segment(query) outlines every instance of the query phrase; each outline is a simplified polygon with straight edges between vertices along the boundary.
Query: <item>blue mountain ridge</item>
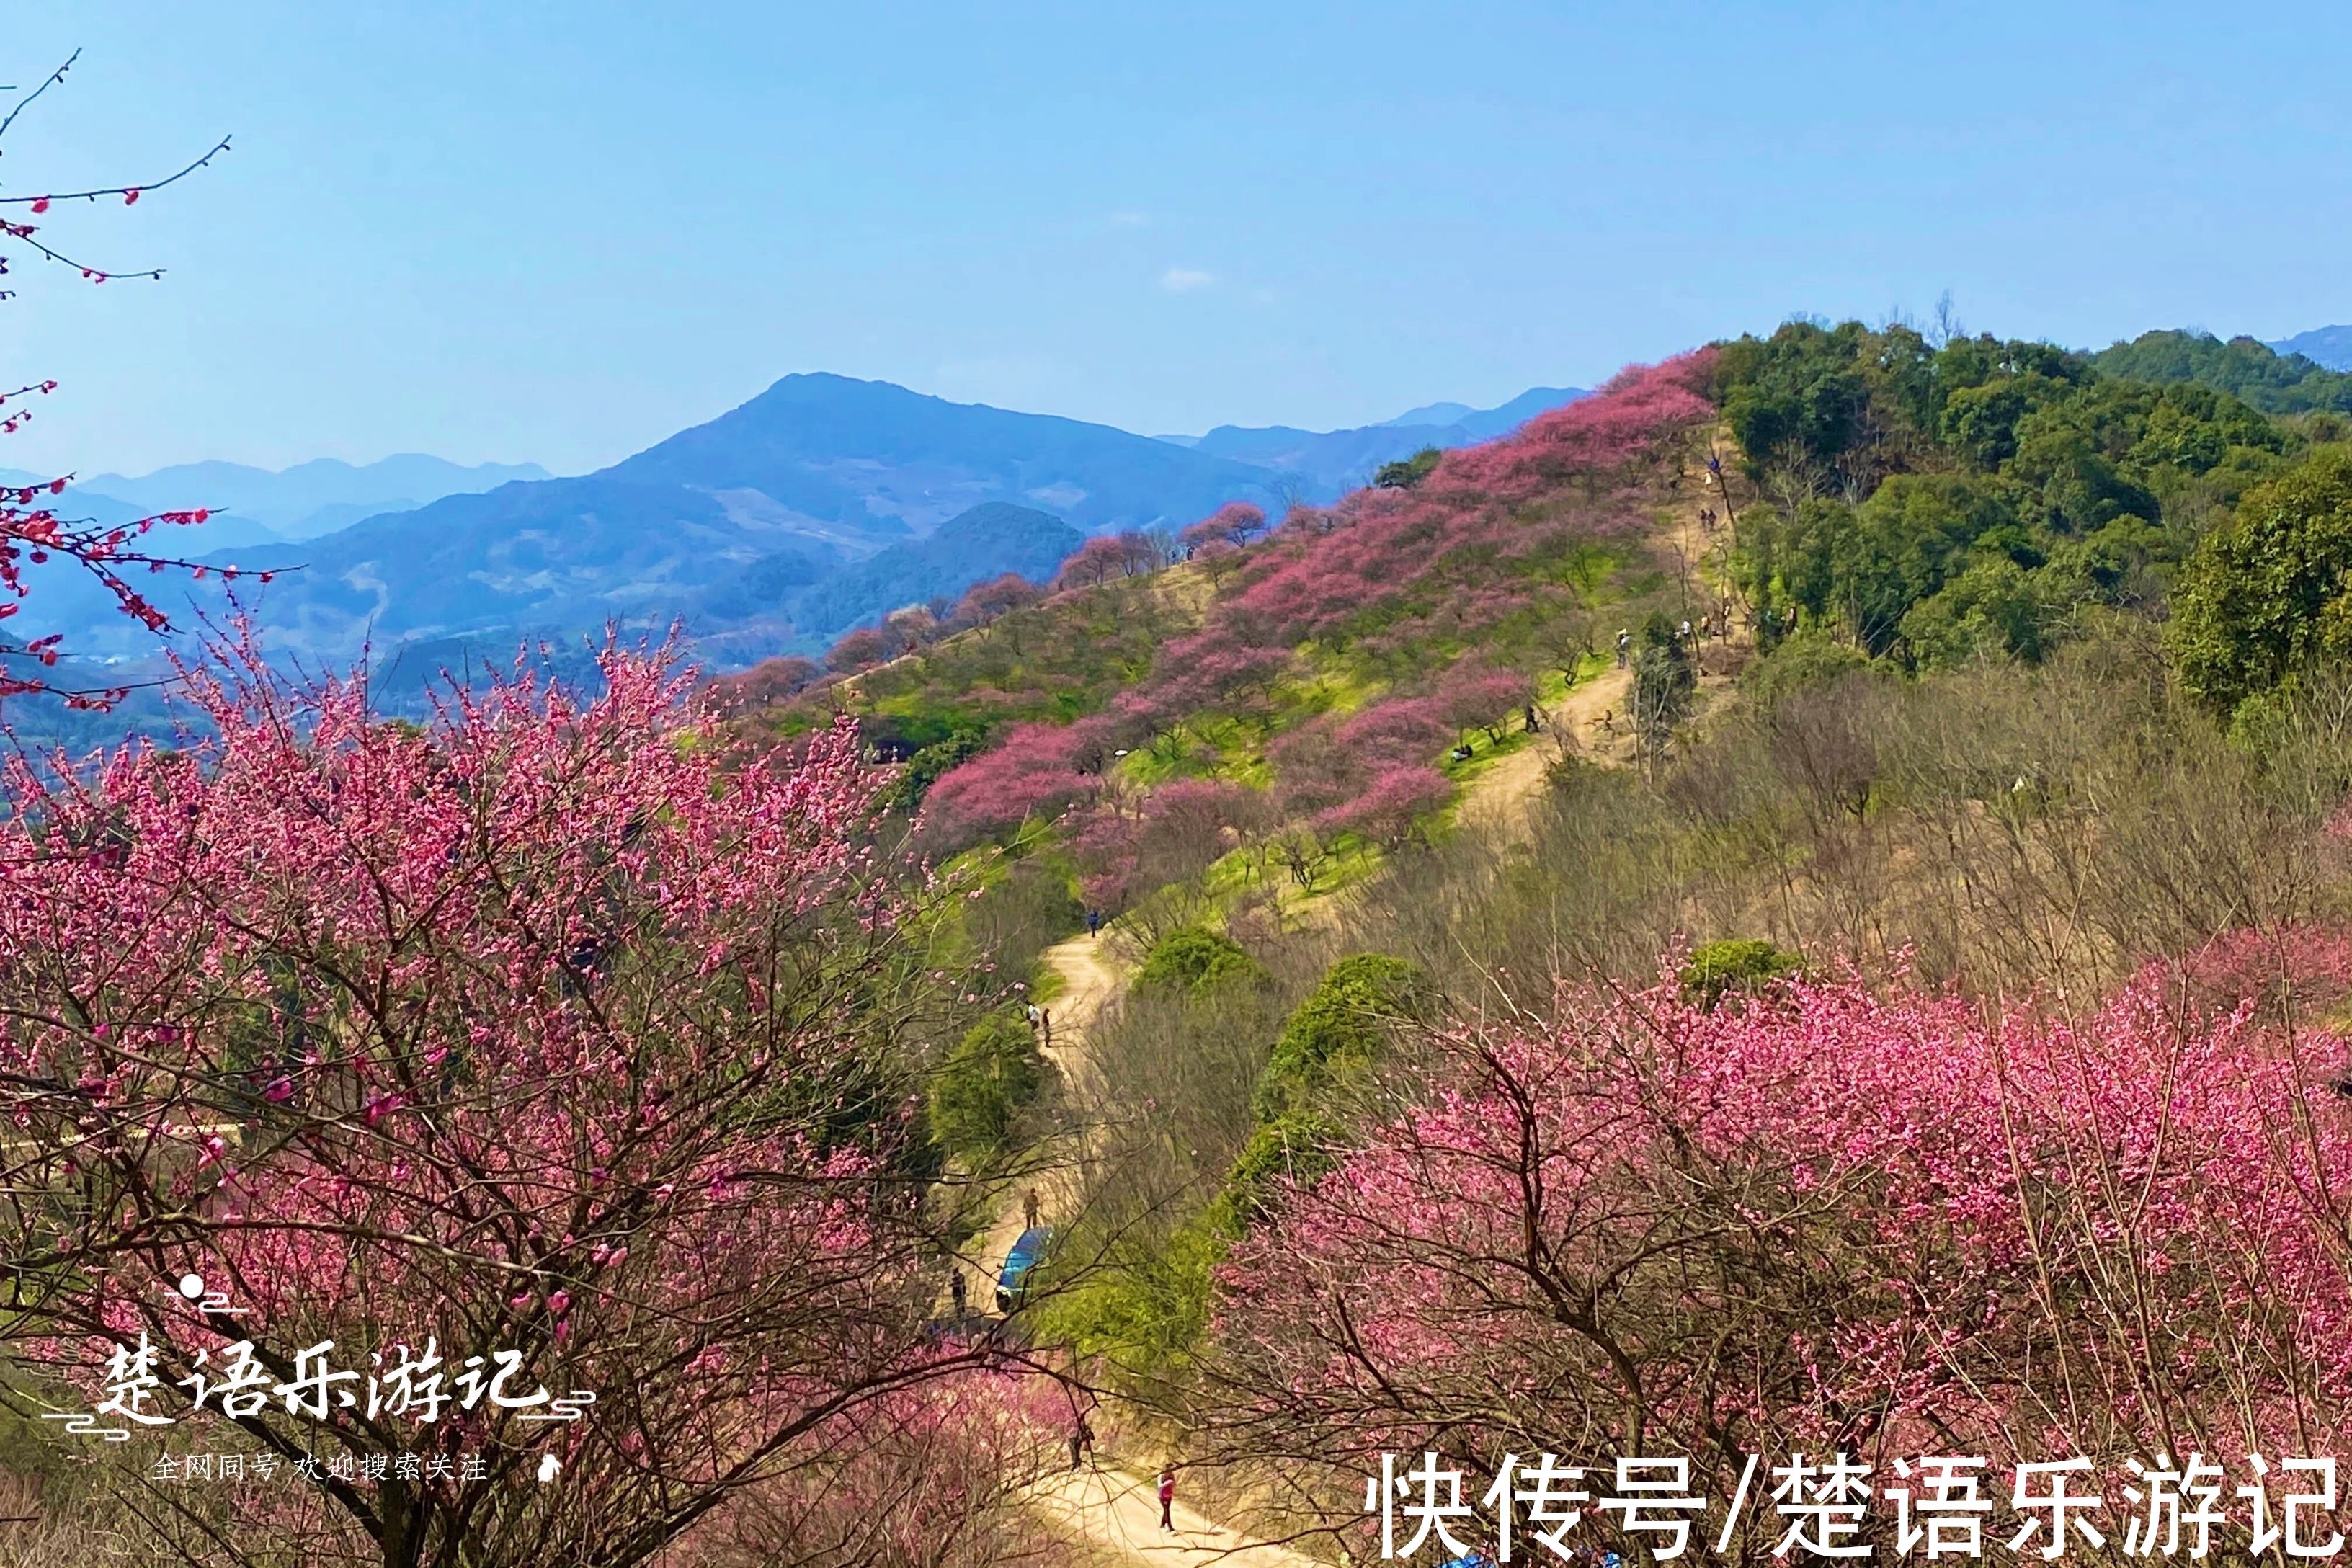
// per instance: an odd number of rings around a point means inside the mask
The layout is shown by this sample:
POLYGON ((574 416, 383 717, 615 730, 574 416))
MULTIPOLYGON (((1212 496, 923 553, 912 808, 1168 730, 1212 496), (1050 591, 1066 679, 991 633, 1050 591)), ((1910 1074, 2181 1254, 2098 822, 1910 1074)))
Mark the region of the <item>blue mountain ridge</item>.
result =
POLYGON ((1247 427, 1223 425, 1198 437, 1159 437, 1181 440, 1192 448, 1274 469, 1303 480, 1307 500, 1326 500, 1370 482, 1380 468, 1428 447, 1444 448, 1475 444, 1511 433, 1534 416, 1588 395, 1583 389, 1537 387, 1494 409, 1477 410, 1458 403, 1433 403, 1376 425, 1329 432, 1313 432, 1287 426, 1247 427))
POLYGON ((2352 325, 2334 325, 2312 330, 2267 344, 2281 355, 2299 354, 2332 371, 2352 373, 2352 325))
MULTIPOLYGON (((1290 500, 1329 500, 1393 458, 1516 426, 1517 405, 1548 406, 1567 394, 1547 388, 1449 426, 1389 426, 1339 432, 1218 429, 1191 447, 1083 421, 950 402, 886 383, 807 373, 786 376, 747 403, 591 475, 518 479, 369 516, 307 541, 192 534, 208 565, 240 567, 236 595, 257 616, 272 648, 314 662, 346 664, 366 650, 401 663, 499 662, 524 637, 594 636, 608 625, 655 636, 681 622, 715 668, 824 647, 843 630, 908 604, 956 597, 970 584, 1010 570, 1041 579, 1088 533, 1179 528, 1236 499, 1276 510, 1290 500)), ((189 490, 256 507, 253 487, 275 478, 278 505, 352 506, 329 498, 354 471, 339 465, 304 465, 310 487, 226 464, 199 464, 132 481, 98 479, 137 500, 165 490, 190 505, 189 490)), ((144 650, 131 629, 78 588, 39 602, 49 616, 65 610, 79 653, 135 657, 144 650)), ((182 624, 226 608, 221 587, 159 578, 160 604, 182 624)))

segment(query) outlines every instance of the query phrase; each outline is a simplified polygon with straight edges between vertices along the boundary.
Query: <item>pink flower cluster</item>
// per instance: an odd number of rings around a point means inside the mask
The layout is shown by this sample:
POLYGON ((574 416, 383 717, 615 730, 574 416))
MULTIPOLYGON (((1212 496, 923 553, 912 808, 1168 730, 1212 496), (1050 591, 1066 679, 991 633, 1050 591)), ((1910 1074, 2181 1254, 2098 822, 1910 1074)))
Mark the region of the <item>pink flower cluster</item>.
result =
POLYGON ((1669 983, 1645 993, 1566 991, 1553 1027, 1465 1033, 1442 1058, 1452 1073, 1418 1110, 1378 1127, 1328 1176, 1287 1192, 1277 1223, 1240 1247, 1223 1278, 1223 1341, 1271 1421, 1311 1428, 1337 1442, 1465 1426, 1507 1441, 1511 1418, 1530 1414, 1592 1450, 1706 1453, 1795 1447, 1867 1453, 2122 1454, 2223 1448, 2332 1452, 2352 1436, 2352 1116, 2329 1083, 2344 1070, 2344 1040, 2262 1026, 2247 1003, 2219 1012, 2186 1002, 2174 974, 2151 971, 2086 1016, 2069 1018, 1905 990, 1882 996, 1852 981, 1784 984, 1768 996, 1702 1011, 1669 983))
MULTIPOLYGON (((1260 510, 1236 502, 1184 531, 1194 551, 1238 549, 1229 586, 1208 606, 1201 631, 1166 643, 1148 677, 1102 712, 1067 727, 1016 724, 992 752, 965 763, 938 781, 926 810, 949 842, 964 842, 1096 797, 1099 774, 1119 749, 1136 749, 1204 712, 1248 712, 1291 667, 1300 642, 1358 640, 1372 653, 1472 645, 1507 620, 1538 607, 1550 589, 1538 565, 1580 542, 1635 527, 1645 514, 1630 501, 1692 426, 1713 415, 1702 395, 1711 356, 1706 351, 1621 374, 1598 395, 1541 416, 1512 437, 1449 454, 1417 489, 1360 490, 1328 510, 1299 510, 1267 539, 1260 510)), ((1310 759, 1334 739, 1334 726, 1312 727, 1284 744, 1275 761, 1286 799, 1323 816, 1317 826, 1391 840, 1447 796, 1443 779, 1432 767, 1450 731, 1496 722, 1532 697, 1530 683, 1517 672, 1468 664, 1444 678, 1409 721, 1398 703, 1381 704, 1371 724, 1411 723, 1412 735, 1363 732, 1340 738, 1349 756, 1310 759)), ((1065 589, 1150 568, 1149 541, 1122 536, 1090 540, 1056 579, 1065 589)))
POLYGON ((624 1428, 677 1441, 675 1482, 698 1485, 691 1458, 754 1449, 812 1407, 854 1407, 860 1376, 898 1384, 928 1356, 908 1289, 919 1245, 874 1184, 903 1131, 891 1105, 853 1119, 841 1110, 863 1069, 848 999, 893 939, 901 904, 862 837, 877 783, 846 721, 792 754, 735 755, 685 708, 687 683, 664 658, 610 654, 593 697, 514 679, 450 699, 423 728, 380 721, 357 684, 290 691, 257 661, 185 679, 210 737, 176 752, 133 745, 84 773, 15 763, 0 838, 0 1073, 19 1189, 73 1195, 55 1211, 16 1208, 10 1256, 50 1258, 55 1288, 19 1310, 17 1333, 46 1324, 53 1358, 85 1369, 127 1332, 151 1331, 176 1378, 194 1352, 245 1335, 276 1356, 328 1338, 363 1363, 368 1350, 435 1339, 448 1363, 511 1346, 550 1388, 621 1391, 572 1435, 572 1468, 629 1463, 608 1446, 624 1428), (206 1321, 167 1285, 191 1272, 247 1312, 206 1321))

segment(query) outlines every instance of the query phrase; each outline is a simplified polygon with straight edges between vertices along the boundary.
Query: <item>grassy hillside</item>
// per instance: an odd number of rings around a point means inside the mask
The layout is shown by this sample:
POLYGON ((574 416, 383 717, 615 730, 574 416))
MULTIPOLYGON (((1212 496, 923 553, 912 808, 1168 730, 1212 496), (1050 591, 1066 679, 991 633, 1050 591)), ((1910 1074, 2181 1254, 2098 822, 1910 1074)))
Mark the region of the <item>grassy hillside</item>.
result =
POLYGON ((1670 750, 1699 668, 1799 644, 1783 668, 1836 655, 1913 673, 2044 658, 2114 615, 2163 617, 2178 579, 2253 489, 2294 470, 2342 432, 2332 414, 2271 415, 2199 378, 2206 358, 2142 354, 2163 379, 2129 379, 2122 360, 1980 336, 1933 346, 1907 328, 1792 324, 1622 376, 1595 397, 1547 415, 1511 438, 1448 453, 1433 471, 1294 512, 1267 532, 1254 508, 1229 507, 1171 544, 1130 536, 1096 541, 1045 591, 1014 584, 943 622, 901 620, 835 650, 836 673, 755 671, 730 690, 772 697, 746 723, 785 735, 852 710, 881 753, 910 763, 899 791, 939 853, 1052 834, 1075 855, 1088 899, 1117 910, 1213 868, 1224 900, 1325 889, 1440 826, 1463 782, 1596 672, 1633 665, 1627 693, 1605 708, 1654 763, 1670 750))
POLYGON ((1237 892, 1318 889, 1427 832, 1469 771, 1543 725, 1544 708, 1612 661, 1600 654, 1654 611, 1667 626, 1649 636, 1686 665, 1696 641, 1675 634, 1709 607, 1694 563, 1663 548, 1662 520, 1696 509, 1717 412, 1704 395, 1714 360, 1705 353, 1624 375, 1598 395, 1542 416, 1513 438, 1451 453, 1415 485, 1359 490, 1329 509, 1299 508, 1261 539, 1255 509, 1226 509, 1171 563, 1144 553, 1045 597, 804 694, 749 721, 791 734, 842 706, 862 717, 877 745, 911 761, 906 803, 920 805, 930 843, 948 853, 992 837, 1034 838, 1049 825, 1076 855, 1089 900, 1116 911, 1254 845, 1259 853, 1230 858, 1224 879, 1237 892))

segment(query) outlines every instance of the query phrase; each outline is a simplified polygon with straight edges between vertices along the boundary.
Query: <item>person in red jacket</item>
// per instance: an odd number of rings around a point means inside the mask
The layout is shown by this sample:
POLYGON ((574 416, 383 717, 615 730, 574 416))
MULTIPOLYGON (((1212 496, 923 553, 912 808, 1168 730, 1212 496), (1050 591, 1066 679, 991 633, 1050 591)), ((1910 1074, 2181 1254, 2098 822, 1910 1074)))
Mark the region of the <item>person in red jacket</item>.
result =
POLYGON ((1175 1481, 1175 1472, 1171 1467, 1163 1468, 1160 1475, 1158 1484, 1158 1496, 1161 1509, 1161 1526, 1164 1531, 1173 1531, 1171 1512, 1175 1481))

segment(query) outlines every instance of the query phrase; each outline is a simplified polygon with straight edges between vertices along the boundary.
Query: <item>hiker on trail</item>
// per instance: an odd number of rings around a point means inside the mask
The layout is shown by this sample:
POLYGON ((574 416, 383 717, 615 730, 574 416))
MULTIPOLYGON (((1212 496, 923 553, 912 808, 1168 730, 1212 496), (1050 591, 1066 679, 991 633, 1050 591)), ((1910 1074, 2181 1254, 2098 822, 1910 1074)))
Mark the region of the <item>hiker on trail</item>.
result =
POLYGON ((1081 1468, 1086 1449, 1093 1444, 1094 1435, 1084 1415, 1079 1414, 1071 1438, 1071 1468, 1074 1472, 1081 1468))
POLYGON ((1175 1473, 1172 1468, 1163 1468, 1159 1477, 1158 1494, 1161 1508, 1161 1527, 1164 1531, 1173 1532, 1172 1517, 1171 1513, 1175 1482, 1175 1473))
POLYGON ((1026 1005, 1026 1016, 1034 1035, 1042 1036, 1045 1026, 1045 1010, 1034 1002, 1026 1005))
POLYGON ((1538 733, 1540 729, 1538 711, 1534 704, 1528 703, 1525 710, 1525 727, 1528 733, 1538 733))
POLYGON ((1620 668, 1624 668, 1628 664, 1630 646, 1630 631, 1622 628, 1617 637, 1617 663, 1620 668))
POLYGON ((1024 1192, 1024 1229, 1034 1229, 1038 1226, 1042 1209, 1042 1202, 1039 1193, 1034 1186, 1024 1192))
POLYGON ((1102 919, 1099 910, 1090 908, 1087 912, 1086 920, 1090 937, 1098 938, 1102 919))
POLYGON ((968 1288, 963 1269, 959 1264, 951 1274, 950 1291, 954 1315, 960 1321, 967 1315, 968 1308, 967 1302, 968 1288))
POLYGON ((1681 621, 1679 634, 1681 640, 1687 641, 1691 639, 1692 632, 1692 623, 1685 617, 1681 621))

